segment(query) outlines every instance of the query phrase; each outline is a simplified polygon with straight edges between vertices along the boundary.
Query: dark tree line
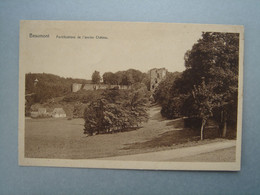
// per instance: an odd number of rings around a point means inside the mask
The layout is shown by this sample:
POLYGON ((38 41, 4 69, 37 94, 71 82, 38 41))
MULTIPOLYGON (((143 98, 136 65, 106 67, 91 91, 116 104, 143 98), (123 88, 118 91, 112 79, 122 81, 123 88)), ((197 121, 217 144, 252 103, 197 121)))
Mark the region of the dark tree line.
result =
POLYGON ((180 111, 179 113, 180 108, 178 108, 179 103, 182 99, 179 93, 176 93, 177 88, 174 87, 174 81, 180 78, 181 77, 181 73, 177 72, 173 73, 168 73, 165 79, 159 83, 158 87, 155 89, 154 94, 154 99, 161 105, 162 105, 161 113, 163 116, 171 119, 180 117, 180 111))
POLYGON ((27 73, 25 79, 25 85, 26 94, 33 94, 35 95, 30 98, 33 104, 34 103, 42 103, 51 98, 60 97, 65 95, 71 92, 71 85, 74 83, 83 83, 83 84, 87 82, 87 80, 81 79, 64 78, 56 75, 43 73, 27 73), (35 79, 39 80, 38 81, 36 85, 35 84, 35 79))
POLYGON ((239 34, 231 33, 204 32, 199 40, 193 45, 192 49, 185 54, 185 65, 186 69, 182 74, 175 77, 172 76, 159 85, 160 86, 155 93, 155 98, 162 106, 162 114, 168 118, 174 118, 182 116, 186 116, 190 118, 196 118, 200 120, 201 132, 201 139, 204 139, 204 128, 209 118, 212 118, 218 122, 221 136, 225 137, 227 132, 227 127, 232 126, 236 129, 237 113, 238 89, 238 71, 239 43, 239 34))
MULTIPOLYGON (((150 82, 149 75, 138 70, 132 69, 128 69, 130 70, 123 71, 119 71, 115 73, 109 72, 105 72, 102 77, 103 77, 103 82, 104 84, 117 85, 127 85, 129 86, 138 83, 144 83, 147 87, 148 90, 149 88, 150 82)), ((99 78, 99 82, 101 78, 99 72, 95 71, 92 76, 92 79, 93 83, 98 83, 93 80, 99 78), (97 74, 98 72, 98 76, 97 74)))

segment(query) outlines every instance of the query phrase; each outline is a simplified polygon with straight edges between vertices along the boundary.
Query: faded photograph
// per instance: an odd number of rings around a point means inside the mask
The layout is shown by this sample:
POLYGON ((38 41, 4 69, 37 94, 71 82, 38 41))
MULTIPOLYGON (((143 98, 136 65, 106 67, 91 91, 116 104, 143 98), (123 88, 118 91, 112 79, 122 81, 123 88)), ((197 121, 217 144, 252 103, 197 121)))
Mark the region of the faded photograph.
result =
POLYGON ((32 21, 21 21, 20 34, 20 51, 19 148, 20 165, 61 166, 99 168, 204 170, 239 170, 241 154, 243 47, 243 27, 237 26, 182 24, 152 23, 97 22, 32 21))

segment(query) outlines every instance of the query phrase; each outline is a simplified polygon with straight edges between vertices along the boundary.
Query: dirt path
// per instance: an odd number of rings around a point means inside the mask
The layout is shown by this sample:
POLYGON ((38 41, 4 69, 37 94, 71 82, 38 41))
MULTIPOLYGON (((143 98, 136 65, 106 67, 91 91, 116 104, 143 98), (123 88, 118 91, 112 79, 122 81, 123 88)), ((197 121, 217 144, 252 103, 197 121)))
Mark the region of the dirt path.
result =
MULTIPOLYGON (((125 160, 144 161, 174 161, 182 159, 183 160, 187 157, 191 157, 187 159, 190 161, 195 157, 195 159, 197 155, 213 152, 229 148, 235 148, 236 142, 235 140, 227 140, 223 142, 212 143, 203 145, 201 145, 190 147, 181 148, 169 150, 156 152, 152 152, 143 154, 129 155, 112 157, 108 158, 101 158, 104 160, 125 160)), ((231 160, 234 160, 235 152, 231 160)))

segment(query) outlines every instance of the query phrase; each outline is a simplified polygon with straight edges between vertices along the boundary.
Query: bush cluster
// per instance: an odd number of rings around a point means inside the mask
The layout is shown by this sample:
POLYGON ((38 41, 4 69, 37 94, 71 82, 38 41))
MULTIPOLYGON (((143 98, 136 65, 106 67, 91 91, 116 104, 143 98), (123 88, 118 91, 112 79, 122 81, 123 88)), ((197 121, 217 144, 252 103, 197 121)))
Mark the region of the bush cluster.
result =
POLYGON ((149 101, 149 92, 144 84, 136 83, 128 90, 104 90, 101 98, 93 101, 88 105, 84 113, 85 125, 84 133, 90 135, 102 133, 107 133, 112 132, 123 131, 130 128, 138 127, 141 123, 146 121, 148 118, 147 110, 149 101))

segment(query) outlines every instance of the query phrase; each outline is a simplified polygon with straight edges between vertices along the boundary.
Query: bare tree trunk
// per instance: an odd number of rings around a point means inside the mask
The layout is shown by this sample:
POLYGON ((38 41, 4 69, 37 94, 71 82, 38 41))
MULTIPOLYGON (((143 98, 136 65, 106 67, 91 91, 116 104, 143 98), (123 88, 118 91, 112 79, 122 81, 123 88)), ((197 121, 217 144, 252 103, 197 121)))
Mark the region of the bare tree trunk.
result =
POLYGON ((202 119, 201 130, 201 140, 204 140, 204 129, 206 122, 206 120, 204 119, 202 119))
POLYGON ((223 126, 222 137, 226 137, 227 129, 227 113, 228 112, 224 111, 223 116, 223 121, 224 125, 223 126))
POLYGON ((220 112, 220 116, 219 129, 219 137, 222 137, 223 129, 223 111, 220 112))
POLYGON ((226 137, 227 129, 227 121, 224 121, 224 125, 222 135, 222 137, 226 137))

